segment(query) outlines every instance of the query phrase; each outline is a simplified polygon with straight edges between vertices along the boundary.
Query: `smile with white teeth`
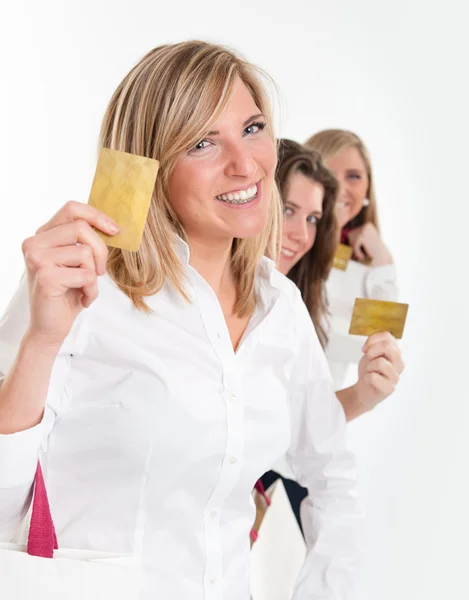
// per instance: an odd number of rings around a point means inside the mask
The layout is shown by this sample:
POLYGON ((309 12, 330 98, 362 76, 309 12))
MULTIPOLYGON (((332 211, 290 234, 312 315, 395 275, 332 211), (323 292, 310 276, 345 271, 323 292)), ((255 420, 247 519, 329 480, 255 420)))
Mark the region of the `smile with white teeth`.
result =
POLYGON ((216 199, 227 203, 234 204, 244 204, 251 201, 257 197, 258 190, 257 189, 257 185, 254 185, 246 190, 242 190, 238 192, 234 192, 217 196, 216 195, 216 199))
POLYGON ((283 247, 282 246, 281 251, 286 257, 290 258, 294 256, 295 256, 296 252, 294 252, 290 250, 283 247))

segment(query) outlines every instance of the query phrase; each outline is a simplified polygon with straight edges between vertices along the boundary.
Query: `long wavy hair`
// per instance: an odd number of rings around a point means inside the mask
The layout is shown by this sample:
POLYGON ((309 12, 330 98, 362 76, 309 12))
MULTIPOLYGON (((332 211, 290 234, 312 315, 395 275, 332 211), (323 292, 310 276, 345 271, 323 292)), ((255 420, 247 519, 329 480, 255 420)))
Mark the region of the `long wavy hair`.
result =
POLYGON ((293 174, 299 172, 313 181, 322 185, 324 189, 322 216, 318 223, 315 241, 312 247, 292 268, 287 275, 299 288, 312 319, 320 341, 323 347, 327 344, 327 337, 325 325, 328 312, 328 304, 325 286, 333 261, 334 256, 338 243, 338 233, 336 220, 334 216, 338 185, 334 175, 324 166, 319 152, 311 150, 289 139, 280 139, 278 147, 278 164, 276 174, 277 183, 283 202, 287 197, 290 178, 293 174))
POLYGON ((348 147, 353 147, 357 149, 361 156, 364 162, 368 177, 369 184, 367 194, 369 202, 368 206, 364 206, 357 216, 344 226, 345 228, 352 229, 360 226, 370 221, 376 228, 379 232, 379 222, 377 210, 377 205, 373 173, 370 155, 363 141, 354 133, 346 130, 336 129, 327 129, 319 132, 309 138, 305 144, 309 148, 320 152, 326 166, 329 160, 348 147))
MULTIPOLYGON (((202 41, 189 41, 181 43, 157 47, 146 54, 122 81, 111 98, 103 120, 99 146, 157 159, 160 166, 140 249, 136 253, 110 247, 108 262, 108 272, 121 290, 130 298, 137 309, 150 312, 144 298, 159 292, 167 279, 188 301, 182 265, 175 251, 177 235, 187 242, 187 237, 168 197, 168 184, 172 170, 179 155, 196 145, 208 132, 212 123, 218 119, 227 105, 238 77, 243 81, 266 120, 269 131, 274 141, 273 124, 264 73, 227 48, 202 41)), ((252 239, 234 239, 231 261, 239 295, 234 311, 241 316, 252 311, 256 301, 254 287, 256 269, 262 256, 266 254, 275 260, 280 242, 282 215, 278 190, 274 184, 270 200, 269 220, 261 234, 252 239)))

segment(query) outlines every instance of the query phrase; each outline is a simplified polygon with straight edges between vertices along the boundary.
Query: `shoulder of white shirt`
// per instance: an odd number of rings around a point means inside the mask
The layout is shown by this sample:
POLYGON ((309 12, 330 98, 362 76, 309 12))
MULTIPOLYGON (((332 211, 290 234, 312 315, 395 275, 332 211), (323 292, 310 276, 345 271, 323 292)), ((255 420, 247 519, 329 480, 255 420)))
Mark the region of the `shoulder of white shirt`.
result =
POLYGON ((265 256, 260 260, 259 270, 258 272, 260 277, 264 278, 273 287, 280 291, 280 292, 293 307, 297 306, 299 300, 302 302, 300 290, 293 281, 276 269, 275 261, 265 256))

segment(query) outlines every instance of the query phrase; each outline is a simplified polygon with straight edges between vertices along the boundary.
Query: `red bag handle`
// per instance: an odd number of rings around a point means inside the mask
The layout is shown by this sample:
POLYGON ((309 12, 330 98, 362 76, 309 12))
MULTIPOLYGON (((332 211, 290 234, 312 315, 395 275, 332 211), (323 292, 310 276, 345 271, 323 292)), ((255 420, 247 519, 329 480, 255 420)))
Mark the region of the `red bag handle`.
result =
POLYGON ((52 518, 45 484, 40 462, 38 461, 34 484, 34 492, 32 513, 29 530, 27 549, 27 553, 33 556, 48 558, 53 558, 54 549, 58 549, 57 539, 54 524, 52 518))

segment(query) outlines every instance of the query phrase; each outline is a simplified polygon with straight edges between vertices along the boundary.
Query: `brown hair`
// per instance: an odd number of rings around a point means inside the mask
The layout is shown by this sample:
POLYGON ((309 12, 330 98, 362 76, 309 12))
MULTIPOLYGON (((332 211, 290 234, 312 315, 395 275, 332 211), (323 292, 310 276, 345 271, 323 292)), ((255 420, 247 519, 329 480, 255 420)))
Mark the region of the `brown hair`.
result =
POLYGON ((288 191, 289 180, 292 174, 299 172, 312 180, 322 185, 324 189, 323 214, 317 225, 317 232, 315 242, 312 247, 289 271, 288 276, 299 288, 312 319, 322 346, 327 344, 327 336, 324 325, 328 310, 328 305, 325 287, 325 282, 329 274, 338 242, 338 234, 334 211, 338 187, 335 177, 323 164, 319 153, 288 139, 280 139, 278 151, 279 157, 276 176, 282 199, 284 202, 288 191))
POLYGON ((358 215, 344 227, 349 228, 356 228, 370 221, 376 228, 379 232, 379 226, 376 197, 370 155, 363 141, 355 134, 347 130, 333 129, 328 129, 317 133, 308 139, 305 145, 309 148, 320 152, 324 162, 327 166, 329 160, 346 148, 353 147, 357 149, 363 159, 367 172, 369 184, 367 195, 369 202, 368 206, 364 206, 358 215))
MULTIPOLYGON (((111 99, 103 120, 100 139, 100 146, 156 159, 161 162, 140 249, 136 253, 110 248, 108 260, 108 270, 112 278, 138 309, 151 312, 143 298, 159 291, 167 279, 188 300, 182 266, 174 248, 177 236, 187 241, 184 229, 170 203, 167 191, 172 169, 179 155, 196 145, 208 132, 212 123, 221 115, 229 100, 237 77, 243 81, 266 120, 268 129, 274 141, 270 103, 262 79, 262 72, 227 48, 202 41, 190 41, 157 47, 146 54, 121 82, 111 99)), ((282 215, 278 190, 274 184, 270 200, 269 216, 265 229, 255 238, 233 240, 232 265, 238 288, 238 298, 235 310, 240 316, 252 311, 256 301, 254 287, 256 269, 262 256, 266 254, 275 260, 279 246, 282 215)))

